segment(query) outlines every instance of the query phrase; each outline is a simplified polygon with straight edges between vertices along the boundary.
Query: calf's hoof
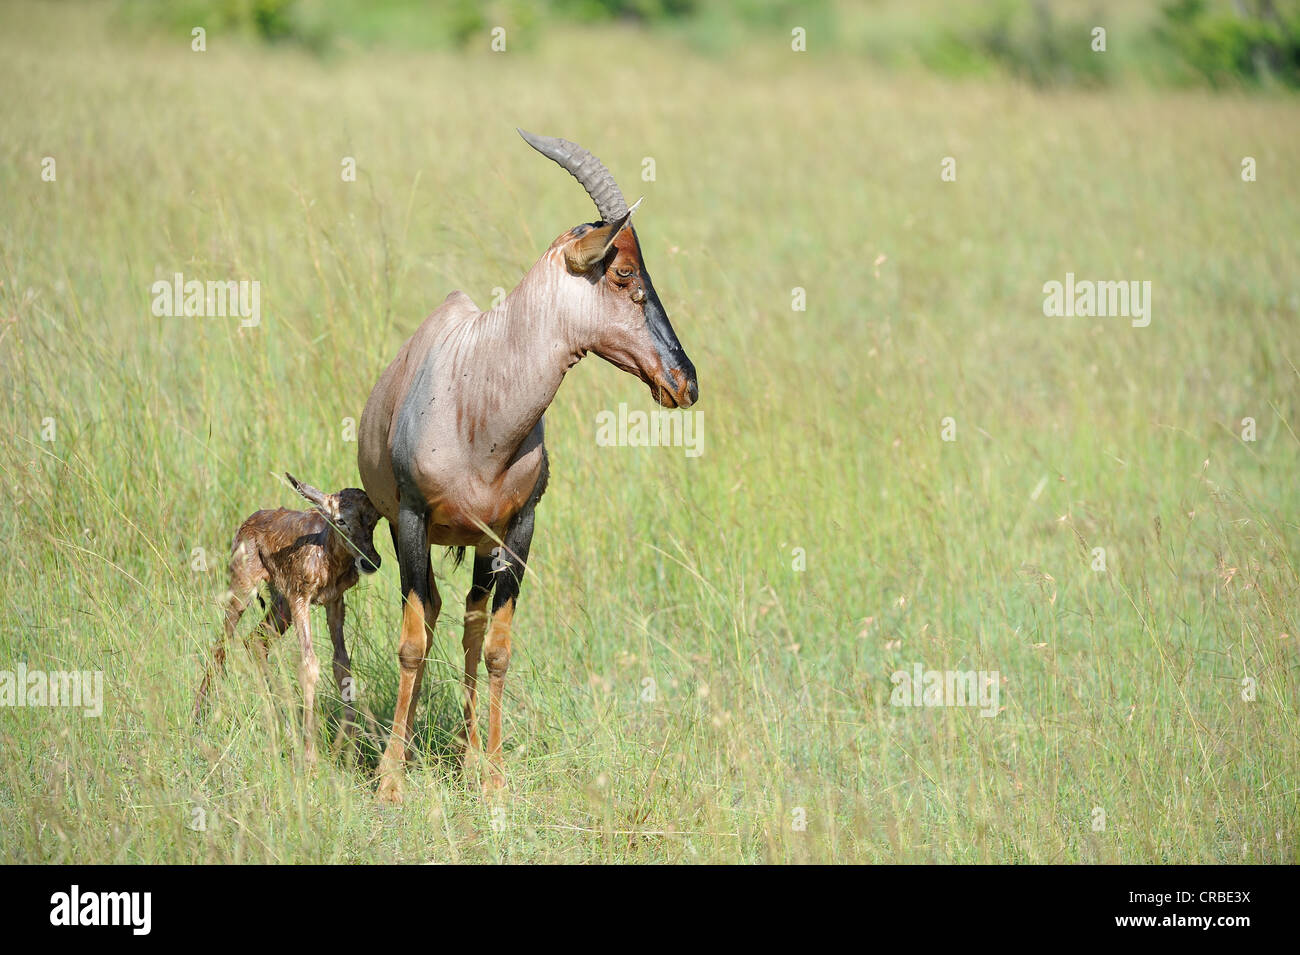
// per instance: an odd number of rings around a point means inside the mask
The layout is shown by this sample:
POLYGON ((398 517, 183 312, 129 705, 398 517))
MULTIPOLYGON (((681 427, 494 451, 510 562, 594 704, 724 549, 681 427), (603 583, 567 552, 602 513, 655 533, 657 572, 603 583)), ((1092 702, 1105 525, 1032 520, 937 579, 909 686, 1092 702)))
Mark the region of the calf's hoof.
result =
POLYGON ((485 777, 482 782, 482 790, 485 796, 493 796, 504 795, 508 790, 508 784, 504 775, 500 770, 492 769, 485 777))
POLYGON ((479 750, 475 747, 464 747, 460 755, 460 766, 463 776, 467 778, 472 778, 477 777, 480 771, 480 755, 479 750))

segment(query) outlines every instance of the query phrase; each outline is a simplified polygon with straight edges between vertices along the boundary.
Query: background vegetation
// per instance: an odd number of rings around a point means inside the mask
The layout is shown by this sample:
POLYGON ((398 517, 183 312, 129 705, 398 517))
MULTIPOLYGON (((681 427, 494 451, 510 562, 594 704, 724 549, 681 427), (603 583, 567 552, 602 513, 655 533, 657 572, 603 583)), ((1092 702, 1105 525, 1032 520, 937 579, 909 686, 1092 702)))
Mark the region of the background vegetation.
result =
POLYGON ((271 43, 295 44, 325 56, 361 47, 468 50, 486 47, 492 27, 503 27, 520 49, 532 48, 548 34, 577 25, 619 23, 684 41, 698 52, 724 56, 800 25, 813 34, 818 51, 836 50, 893 68, 913 66, 952 76, 1005 74, 1040 85, 1095 85, 1135 78, 1157 84, 1193 84, 1297 87, 1300 83, 1300 0, 1144 0, 989 0, 956 4, 945 0, 523 0, 178 0, 120 0, 122 18, 187 31, 195 24, 244 33, 271 43), (1096 56, 1087 39, 1098 25, 1108 29, 1107 56, 1096 56))
MULTIPOLYGON (((1288 96, 1190 89, 1037 87, 1000 71, 955 79, 837 48, 810 29, 808 54, 791 52, 789 21, 771 12, 728 49, 702 53, 683 32, 541 18, 530 45, 493 55, 476 24, 463 48, 352 47, 322 56, 293 42, 268 47, 213 21, 204 54, 191 52, 189 31, 133 21, 114 5, 0 5, 0 438, 0 667, 104 670, 104 716, 49 709, 0 709, 0 860, 96 862, 672 861, 1177 862, 1297 861, 1298 370, 1297 106, 1288 96), (351 594, 347 633, 373 725, 358 767, 339 756, 305 771, 296 734, 296 645, 283 641, 264 690, 238 650, 201 726, 188 719, 201 662, 218 630, 225 549, 241 518, 257 507, 295 504, 280 471, 331 487, 356 483, 355 448, 343 435, 394 350, 452 288, 484 304, 515 281, 557 234, 593 214, 577 185, 517 139, 516 125, 588 144, 644 202, 637 227, 658 289, 700 373, 704 453, 595 446, 597 411, 649 405, 645 387, 593 358, 573 371, 547 417, 553 470, 519 614, 508 694, 509 798, 493 804, 462 782, 448 753, 456 725, 460 606, 469 574, 439 563, 446 612, 438 623, 406 806, 380 808, 370 773, 396 694, 397 575, 386 533, 378 535, 385 568, 351 594), (149 284, 174 274, 261 281, 263 322, 153 317, 149 284), (925 667, 1000 671, 1002 713, 890 707, 892 672, 925 667), (1152 322, 1043 316, 1042 284, 1066 275, 1153 282, 1152 322), (357 158, 358 182, 340 180, 345 156, 357 158), (656 181, 637 181, 645 156, 656 159, 656 181), (939 179, 944 156, 956 158, 957 181, 939 179), (1241 180, 1244 156, 1258 161, 1258 181, 1241 180), (57 181, 41 181, 45 156, 57 158, 57 181)), ((880 11, 880 31, 930 32, 925 4, 906 31, 897 6, 880 11)), ((326 678, 322 706, 334 718, 341 708, 326 678)))

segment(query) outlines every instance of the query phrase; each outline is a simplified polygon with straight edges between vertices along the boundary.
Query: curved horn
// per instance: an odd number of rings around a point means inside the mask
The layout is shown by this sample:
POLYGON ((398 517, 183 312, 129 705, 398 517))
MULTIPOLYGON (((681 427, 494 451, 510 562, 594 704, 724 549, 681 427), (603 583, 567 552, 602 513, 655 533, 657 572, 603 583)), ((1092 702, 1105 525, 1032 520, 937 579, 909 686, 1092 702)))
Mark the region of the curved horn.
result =
POLYGON ((602 219, 607 222, 616 222, 629 211, 623 195, 611 173, 593 154, 575 143, 555 137, 538 136, 516 128, 522 138, 537 151, 554 161, 568 172, 582 185, 594 202, 602 219))

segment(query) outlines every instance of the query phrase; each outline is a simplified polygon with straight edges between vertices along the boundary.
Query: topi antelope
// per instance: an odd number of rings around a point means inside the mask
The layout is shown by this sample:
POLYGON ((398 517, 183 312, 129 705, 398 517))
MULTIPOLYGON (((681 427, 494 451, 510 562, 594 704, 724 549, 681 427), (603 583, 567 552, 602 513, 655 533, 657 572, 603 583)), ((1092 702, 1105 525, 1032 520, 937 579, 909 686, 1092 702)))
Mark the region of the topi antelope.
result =
POLYGON ((350 661, 344 641, 344 593, 358 582, 359 575, 377 572, 381 561, 373 545, 373 532, 380 515, 362 490, 352 487, 328 495, 286 473, 286 477, 302 497, 316 506, 310 511, 258 510, 243 522, 234 538, 230 566, 230 587, 225 599, 225 624, 196 696, 194 715, 199 716, 215 669, 224 666, 226 644, 233 636, 238 623, 261 582, 267 581, 272 602, 261 625, 246 639, 265 662, 271 637, 282 635, 292 622, 301 643, 300 679, 303 690, 305 754, 308 763, 316 760, 314 696, 319 670, 310 634, 309 613, 311 604, 324 604, 333 645, 333 671, 345 703, 344 731, 351 735, 356 731, 350 661))
POLYGON ((481 751, 477 722, 477 671, 481 656, 489 675, 486 789, 504 786, 501 717, 503 687, 511 655, 511 625, 534 530, 535 509, 549 479, 542 418, 567 373, 589 350, 648 384, 655 401, 668 408, 689 407, 699 395, 695 369, 680 343, 651 282, 623 194, 601 161, 575 143, 518 131, 528 144, 570 173, 594 200, 600 219, 563 232, 498 307, 481 313, 463 291, 452 292, 402 347, 371 392, 360 423, 358 460, 362 483, 381 514, 389 520, 399 564, 403 610, 399 648, 400 680, 391 736, 380 763, 379 798, 400 803, 425 661, 441 604, 429 561, 432 545, 476 548, 463 628, 464 762, 468 770, 481 751))

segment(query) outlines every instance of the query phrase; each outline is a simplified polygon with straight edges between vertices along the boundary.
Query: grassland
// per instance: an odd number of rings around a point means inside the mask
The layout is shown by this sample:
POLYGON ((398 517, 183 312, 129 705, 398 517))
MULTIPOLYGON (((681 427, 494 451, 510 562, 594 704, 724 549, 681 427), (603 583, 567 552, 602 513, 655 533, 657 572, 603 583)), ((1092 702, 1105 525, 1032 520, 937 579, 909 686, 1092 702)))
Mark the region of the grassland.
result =
MULTIPOLYGON (((525 53, 355 54, 327 64, 209 35, 207 53, 191 53, 188 37, 129 33, 91 5, 0 5, 0 536, 0 666, 104 671, 103 717, 50 708, 0 709, 0 860, 67 862, 701 861, 1013 862, 1296 862, 1299 808, 1297 597, 1300 143, 1295 100, 1133 90, 1039 93, 994 78, 957 85, 789 48, 789 31, 717 61, 622 30, 555 34, 525 53), (592 357, 572 372, 547 416, 552 469, 515 631, 507 726, 511 793, 496 804, 461 782, 451 756, 465 571, 439 563, 445 607, 426 680, 407 804, 381 809, 374 796, 372 739, 355 767, 339 756, 308 772, 295 737, 296 646, 284 640, 265 689, 240 651, 201 726, 188 719, 201 661, 217 631, 226 546, 253 508, 294 504, 279 471, 330 487, 356 483, 355 448, 344 431, 398 345, 452 288, 488 305, 563 230, 593 215, 579 187, 515 137, 515 125, 577 139, 598 153, 643 204, 637 225, 655 283, 700 374, 703 452, 596 446, 596 413, 650 405, 645 387, 592 357), (262 322, 153 316, 149 285, 174 274, 260 281, 262 322), (1002 712, 890 706, 891 673, 913 667, 999 671, 1002 712), (1152 281, 1151 320, 1044 317, 1042 285, 1065 277, 1152 281), (655 158, 656 182, 637 181, 644 156, 655 158), (1258 181, 1242 182, 1242 157, 1257 159, 1258 181), (939 179, 944 156, 956 158, 957 181, 939 179), (358 160, 357 182, 340 179, 345 156, 358 160)), ((365 702, 384 731, 396 691, 397 575, 387 533, 378 535, 384 570, 352 592, 347 630, 365 702)), ((333 721, 342 708, 326 676, 323 706, 333 721)))

